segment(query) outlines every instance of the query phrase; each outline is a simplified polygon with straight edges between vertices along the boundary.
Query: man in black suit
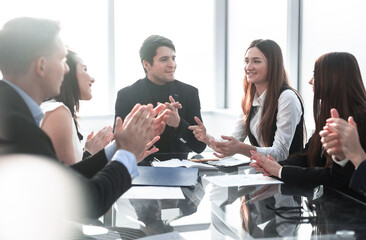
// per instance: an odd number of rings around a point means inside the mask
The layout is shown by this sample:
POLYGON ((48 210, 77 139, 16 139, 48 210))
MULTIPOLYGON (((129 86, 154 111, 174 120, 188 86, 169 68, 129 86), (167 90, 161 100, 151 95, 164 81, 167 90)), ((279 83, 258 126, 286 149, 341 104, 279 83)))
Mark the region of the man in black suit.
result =
MULTIPOLYGON (((39 127, 40 120, 44 116, 39 106, 42 101, 59 94, 61 84, 65 73, 70 70, 66 62, 66 51, 59 36, 60 27, 58 22, 44 19, 28 18, 17 18, 6 23, 0 33, 0 69, 4 78, 0 83, 0 156, 17 153, 43 155, 57 160, 53 146, 49 137, 39 127)), ((119 117, 116 121, 115 134, 115 141, 100 152, 72 166, 73 173, 79 181, 74 184, 81 184, 84 190, 86 211, 82 217, 97 218, 104 214, 111 206, 131 185, 131 179, 138 175, 136 163, 142 155, 149 140, 165 126, 166 114, 162 113, 155 119, 160 110, 147 106, 136 105, 123 122, 119 117)))
POLYGON ((193 116, 198 116, 201 120, 200 106, 200 102, 198 94, 198 90, 194 87, 174 79, 174 75, 176 67, 175 56, 175 47, 171 40, 161 36, 156 35, 152 35, 145 40, 140 50, 140 56, 146 77, 137 81, 132 85, 121 89, 118 93, 115 108, 115 118, 120 117, 124 119, 135 104, 138 103, 144 104, 151 103, 154 105, 164 104, 166 108, 171 110, 167 124, 168 125, 161 134, 160 139, 156 144, 155 150, 160 152, 151 155, 144 160, 143 164, 148 165, 154 157, 163 160, 174 158, 186 159, 189 151, 200 153, 205 149, 206 144, 197 140, 187 126, 196 124, 193 116))

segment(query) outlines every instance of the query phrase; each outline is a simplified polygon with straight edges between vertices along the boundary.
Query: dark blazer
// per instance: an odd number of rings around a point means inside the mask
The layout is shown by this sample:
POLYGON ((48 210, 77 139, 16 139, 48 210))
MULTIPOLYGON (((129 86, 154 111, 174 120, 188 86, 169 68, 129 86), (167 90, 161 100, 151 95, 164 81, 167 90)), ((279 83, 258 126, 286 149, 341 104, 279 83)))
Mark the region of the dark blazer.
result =
MULTIPOLYGON (((170 85, 169 93, 174 99, 182 104, 182 109, 178 110, 181 120, 177 129, 167 126, 160 139, 155 145, 159 148, 159 152, 150 156, 144 160, 145 164, 156 156, 159 160, 164 160, 172 158, 187 158, 188 152, 192 151, 200 153, 205 149, 206 144, 197 140, 194 136, 192 131, 188 129, 188 126, 195 125, 194 116, 196 116, 201 119, 200 106, 200 102, 197 88, 181 82, 175 79, 170 85)), ((115 118, 120 116, 123 120, 137 103, 144 104, 152 103, 155 107, 158 101, 163 103, 167 101, 167 99, 156 99, 154 101, 149 89, 148 83, 149 79, 145 78, 137 81, 134 84, 122 89, 118 92, 115 108, 115 118)))
MULTIPOLYGON (((348 162, 343 168, 337 164, 333 163, 332 168, 324 168, 326 159, 322 155, 321 160, 324 165, 313 168, 308 167, 308 164, 306 155, 297 155, 295 154, 287 159, 279 162, 283 167, 281 175, 281 180, 287 183, 303 185, 326 185, 334 187, 338 189, 342 189, 347 187, 350 181, 352 175, 354 171, 354 167, 352 163, 348 162)), ((304 152, 306 152, 308 148, 308 143, 305 148, 304 152)))
MULTIPOLYGON (((342 167, 335 163, 333 163, 331 168, 324 168, 326 161, 325 155, 319 156, 319 160, 315 161, 319 164, 316 168, 310 168, 308 164, 308 160, 305 154, 296 154, 291 156, 287 159, 279 162, 283 167, 281 175, 281 180, 287 183, 300 184, 327 185, 341 190, 348 191, 348 187, 350 183, 352 176, 354 172, 354 166, 350 160, 344 167, 342 167)), ((366 150, 366 127, 362 123, 366 121, 366 113, 359 116, 354 116, 355 120, 358 124, 358 131, 363 149, 366 150)), ((305 153, 308 149, 309 142, 303 151, 305 153)))
POLYGON ((350 187, 356 191, 366 196, 366 160, 359 165, 357 169, 354 173, 351 180, 350 187))
MULTIPOLYGON (((0 155, 21 153, 28 154, 41 155, 57 160, 53 145, 48 135, 37 126, 32 115, 26 104, 19 94, 10 86, 0 80, 0 155)), ((84 217, 91 218, 97 218, 104 214, 121 195, 131 187, 131 177, 124 165, 116 161, 108 162, 105 155, 104 149, 96 154, 72 166, 73 172, 79 182, 74 184, 82 184, 87 202, 87 210, 84 217)), ((63 165, 64 169, 69 167, 63 165)))

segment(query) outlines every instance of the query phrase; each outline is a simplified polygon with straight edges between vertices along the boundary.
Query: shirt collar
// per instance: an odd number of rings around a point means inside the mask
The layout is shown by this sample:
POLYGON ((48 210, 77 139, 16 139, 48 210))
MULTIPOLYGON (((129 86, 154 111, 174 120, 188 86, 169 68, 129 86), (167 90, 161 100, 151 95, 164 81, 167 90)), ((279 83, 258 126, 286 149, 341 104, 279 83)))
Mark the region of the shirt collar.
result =
POLYGON ((3 77, 3 81, 12 87, 21 97, 25 102, 29 109, 35 121, 38 126, 40 125, 40 122, 44 116, 44 114, 39 105, 27 94, 20 88, 14 84, 4 78, 3 77))
POLYGON ((256 91, 253 101, 252 106, 256 107, 257 106, 262 106, 264 102, 266 94, 266 92, 267 88, 259 97, 257 92, 256 91))

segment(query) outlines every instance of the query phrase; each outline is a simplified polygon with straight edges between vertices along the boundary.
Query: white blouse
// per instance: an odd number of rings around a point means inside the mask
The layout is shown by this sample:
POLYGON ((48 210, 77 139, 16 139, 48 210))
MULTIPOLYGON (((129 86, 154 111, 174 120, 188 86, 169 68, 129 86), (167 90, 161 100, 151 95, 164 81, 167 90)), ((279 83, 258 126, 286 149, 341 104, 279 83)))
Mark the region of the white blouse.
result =
MULTIPOLYGON (((50 100, 42 103, 40 107, 45 114, 49 112, 53 111, 59 107, 63 107, 67 109, 67 110, 70 114, 70 119, 72 123, 72 138, 73 150, 75 158, 75 161, 78 162, 82 160, 83 154, 83 148, 78 136, 74 120, 73 119, 70 111, 62 102, 58 102, 54 100, 50 100)), ((40 125, 42 126, 43 120, 43 118, 40 125)))
MULTIPOLYGON (((277 129, 275 133, 274 141, 272 147, 264 147, 263 138, 259 135, 257 125, 258 127, 262 114, 263 106, 266 94, 265 90, 261 96, 256 93, 255 97, 254 97, 252 106, 255 106, 250 123, 250 129, 253 135, 256 139, 260 147, 256 147, 256 151, 265 156, 269 155, 278 161, 286 159, 289 155, 289 151, 297 126, 301 119, 302 111, 300 102, 296 94, 291 89, 286 89, 281 94, 278 100, 278 110, 276 123, 277 129)), ((244 122, 245 116, 241 114, 235 124, 232 136, 243 142, 247 136, 246 129, 244 122)))

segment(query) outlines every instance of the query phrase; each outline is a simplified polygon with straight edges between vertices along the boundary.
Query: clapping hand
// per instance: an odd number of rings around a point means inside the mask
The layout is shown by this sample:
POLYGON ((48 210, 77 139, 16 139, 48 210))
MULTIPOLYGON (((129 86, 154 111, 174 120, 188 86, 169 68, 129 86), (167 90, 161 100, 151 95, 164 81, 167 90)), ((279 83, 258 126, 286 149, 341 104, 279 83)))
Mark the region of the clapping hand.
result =
POLYGON ((338 112, 334 109, 332 109, 331 112, 331 118, 328 119, 326 125, 322 128, 324 129, 318 133, 321 137, 321 142, 323 146, 323 147, 327 152, 328 154, 333 156, 338 160, 342 160, 346 158, 345 154, 343 152, 341 144, 339 137, 339 135, 336 129, 339 128, 345 127, 344 126, 348 123, 344 120, 339 118, 339 116, 338 112), (329 127, 331 123, 335 127, 329 127))
POLYGON ((85 151, 87 151, 92 155, 93 155, 104 148, 110 141, 112 141, 114 136, 112 127, 108 126, 102 128, 95 136, 93 131, 89 134, 85 143, 85 151))
POLYGON ((137 161, 140 162, 148 156, 159 151, 159 149, 153 145, 159 140, 160 140, 160 136, 156 136, 149 142, 147 144, 143 153, 138 157, 137 161))
POLYGON ((336 157, 340 160, 347 158, 352 161, 356 168, 366 158, 366 154, 361 146, 357 129, 357 125, 352 117, 348 117, 348 122, 343 119, 339 118, 338 113, 336 109, 331 109, 331 114, 332 118, 327 119, 327 123, 323 130, 319 133, 321 137, 321 141, 328 154, 332 155, 336 157))
POLYGON ((133 153, 136 157, 137 161, 141 161, 140 157, 143 153, 147 145, 153 137, 154 131, 154 125, 159 125, 162 119, 158 120, 155 118, 156 113, 151 104, 145 105, 136 104, 132 110, 126 117, 124 123, 120 117, 117 117, 116 122, 115 130, 114 134, 117 147, 117 149, 124 149, 133 153))
POLYGON ((264 176, 274 176, 279 177, 279 170, 281 169, 281 165, 274 159, 270 156, 266 157, 259 153, 255 151, 250 151, 252 155, 252 159, 256 161, 251 163, 250 162, 250 166, 254 168, 257 171, 262 172, 264 176))
POLYGON ((157 136, 161 135, 164 131, 166 126, 166 123, 169 118, 169 117, 171 110, 167 109, 166 108, 164 104, 162 104, 158 103, 158 104, 154 109, 155 115, 153 116, 157 118, 154 119, 153 128, 153 136, 157 136))
POLYGON ((169 96, 169 98, 170 102, 167 102, 163 105, 165 105, 165 108, 170 110, 166 124, 171 127, 177 128, 179 125, 180 121, 180 117, 178 112, 179 111, 177 110, 182 108, 182 105, 178 102, 176 102, 172 96, 169 96))

